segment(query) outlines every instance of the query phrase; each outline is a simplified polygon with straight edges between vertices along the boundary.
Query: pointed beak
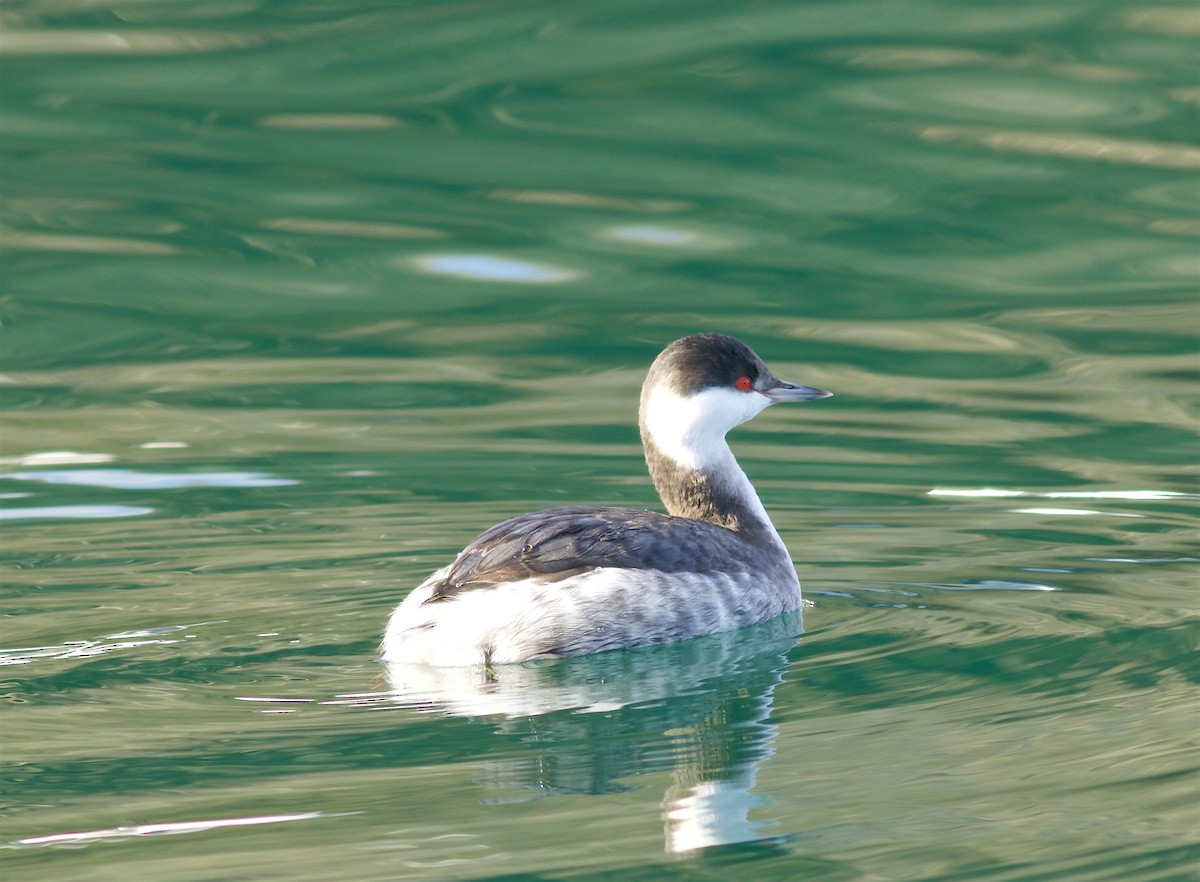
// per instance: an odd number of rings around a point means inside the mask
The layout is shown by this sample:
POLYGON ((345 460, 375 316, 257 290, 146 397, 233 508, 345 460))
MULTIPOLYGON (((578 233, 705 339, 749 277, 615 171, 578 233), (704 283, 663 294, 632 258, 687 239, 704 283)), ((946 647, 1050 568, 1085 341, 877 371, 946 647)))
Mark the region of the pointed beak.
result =
POLYGON ((758 391, 774 403, 808 401, 831 397, 833 393, 818 388, 775 380, 775 384, 758 391))

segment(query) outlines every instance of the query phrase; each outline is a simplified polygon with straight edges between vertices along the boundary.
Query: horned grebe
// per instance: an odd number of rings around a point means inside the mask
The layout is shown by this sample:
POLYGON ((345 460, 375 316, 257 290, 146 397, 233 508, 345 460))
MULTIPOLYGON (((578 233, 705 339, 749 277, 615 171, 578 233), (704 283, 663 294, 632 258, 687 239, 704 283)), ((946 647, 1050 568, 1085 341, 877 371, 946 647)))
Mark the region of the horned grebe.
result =
POLYGON ((649 474, 669 514, 626 508, 566 507, 520 515, 493 527, 469 544, 454 560, 415 588, 391 614, 381 648, 384 662, 452 666, 504 664, 546 657, 577 655, 684 640, 763 622, 801 606, 801 589, 789 553, 725 440, 726 433, 774 403, 829 398, 830 392, 780 381, 748 346, 733 337, 699 333, 671 343, 652 364, 641 392, 639 423, 649 474))

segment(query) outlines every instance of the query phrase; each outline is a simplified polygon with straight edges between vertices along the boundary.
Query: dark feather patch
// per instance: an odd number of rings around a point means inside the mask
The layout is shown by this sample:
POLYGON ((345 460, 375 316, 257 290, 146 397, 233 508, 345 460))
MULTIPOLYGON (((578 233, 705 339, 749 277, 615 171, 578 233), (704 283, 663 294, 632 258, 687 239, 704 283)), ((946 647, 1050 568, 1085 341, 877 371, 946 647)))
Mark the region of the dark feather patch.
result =
POLYGON ((748 537, 712 523, 636 509, 571 507, 520 515, 489 529, 464 549, 425 603, 437 602, 471 590, 529 578, 551 582, 601 567, 655 570, 662 572, 746 572, 759 549, 748 537))
POLYGON ((719 334, 695 334, 676 341, 663 350, 652 365, 644 388, 648 389, 663 383, 677 395, 688 396, 712 387, 733 388, 739 376, 748 376, 758 387, 773 377, 769 369, 749 347, 737 339, 719 334))

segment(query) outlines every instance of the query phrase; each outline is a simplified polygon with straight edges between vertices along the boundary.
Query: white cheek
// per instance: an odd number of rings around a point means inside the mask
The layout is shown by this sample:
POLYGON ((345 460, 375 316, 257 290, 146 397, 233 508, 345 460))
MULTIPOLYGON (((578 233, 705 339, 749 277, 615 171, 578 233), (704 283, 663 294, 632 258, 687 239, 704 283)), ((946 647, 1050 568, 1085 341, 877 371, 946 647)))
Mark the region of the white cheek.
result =
POLYGON ((690 397, 681 397, 664 388, 658 388, 648 397, 644 417, 646 429, 658 448, 681 465, 692 468, 700 468, 724 459, 730 455, 724 437, 734 427, 752 418, 773 402, 758 392, 743 392, 731 389, 709 389, 690 397))
POLYGON ((735 425, 748 421, 772 404, 772 400, 757 391, 750 392, 739 392, 735 393, 741 405, 743 415, 735 425))

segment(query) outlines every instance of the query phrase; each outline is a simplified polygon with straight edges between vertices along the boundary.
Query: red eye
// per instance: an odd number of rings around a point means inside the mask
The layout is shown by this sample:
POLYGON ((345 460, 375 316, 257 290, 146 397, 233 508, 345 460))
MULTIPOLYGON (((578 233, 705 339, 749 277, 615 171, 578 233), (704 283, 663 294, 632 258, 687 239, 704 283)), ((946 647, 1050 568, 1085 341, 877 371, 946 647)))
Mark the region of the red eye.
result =
POLYGON ((744 375, 736 380, 735 385, 738 390, 745 392, 750 392, 753 388, 753 382, 749 376, 744 375))

